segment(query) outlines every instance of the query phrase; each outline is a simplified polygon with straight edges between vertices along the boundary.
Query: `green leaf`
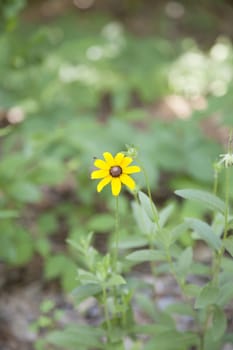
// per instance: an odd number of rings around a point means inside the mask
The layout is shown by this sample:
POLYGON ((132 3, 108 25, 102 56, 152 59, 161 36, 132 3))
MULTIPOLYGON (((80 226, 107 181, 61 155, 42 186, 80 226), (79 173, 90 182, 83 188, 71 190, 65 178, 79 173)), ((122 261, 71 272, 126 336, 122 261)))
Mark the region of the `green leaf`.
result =
POLYGON ((132 261, 133 261, 138 263, 148 261, 162 261, 166 259, 165 255, 162 252, 154 250, 145 249, 143 250, 139 250, 132 253, 125 257, 129 260, 132 261))
POLYGON ((151 221, 151 220, 146 213, 143 207, 136 202, 134 202, 133 201, 132 206, 134 217, 139 228, 142 233, 143 234, 147 235, 152 233, 156 230, 157 226, 154 222, 151 221))
POLYGON ((111 342, 111 344, 108 344, 106 349, 105 347, 105 350, 125 350, 125 345, 124 347, 123 341, 118 341, 120 342, 111 342))
POLYGON ((58 228, 58 223, 56 217, 54 213, 43 213, 38 220, 38 225, 41 232, 42 233, 46 235, 54 233, 58 228))
POLYGON ((224 339, 225 342, 233 344, 233 332, 228 332, 230 333, 225 334, 224 339))
POLYGON ((41 315, 38 319, 37 321, 38 325, 38 327, 43 328, 48 328, 52 326, 53 322, 53 319, 52 321, 51 317, 43 315, 41 315))
POLYGON ((201 289, 202 288, 194 284, 188 284, 184 286, 184 291, 185 295, 189 296, 194 297, 196 298, 200 293, 201 289))
POLYGON ((183 277, 185 277, 188 273, 190 269, 190 267, 192 263, 193 256, 193 252, 191 247, 188 247, 182 252, 178 259, 176 267, 177 271, 177 273, 183 277))
POLYGON ((17 218, 19 215, 17 211, 13 210, 0 210, 0 219, 6 219, 17 218))
POLYGON ((100 281, 99 280, 94 274, 88 271, 84 270, 80 268, 79 268, 77 272, 78 272, 78 281, 80 281, 80 283, 84 285, 89 284, 99 284, 100 281))
POLYGON ((170 236, 171 244, 176 242, 176 240, 178 240, 188 228, 188 226, 186 222, 183 223, 178 225, 173 228, 170 232, 170 236))
POLYGON ((195 262, 194 261, 190 267, 190 274, 200 276, 207 276, 211 274, 211 266, 204 263, 195 262))
POLYGON ((163 332, 159 334, 158 334, 153 338, 144 346, 144 350, 155 350, 155 348, 161 350, 183 350, 189 348, 198 344, 199 342, 199 338, 197 334, 189 332, 182 333, 175 331, 169 331, 167 332, 163 332))
POLYGON ((148 216, 152 222, 158 222, 158 213, 156 208, 154 204, 147 195, 143 192, 139 191, 138 194, 140 202, 143 208, 148 216))
POLYGON ((61 281, 62 287, 64 291, 69 292, 73 290, 77 284, 76 278, 77 272, 77 268, 75 263, 68 257, 67 257, 62 273, 61 277, 61 281), (67 272, 68 270, 68 274, 67 272))
POLYGON ((173 242, 172 231, 169 229, 167 229, 163 228, 159 230, 156 235, 156 239, 159 245, 163 245, 162 246, 165 251, 170 248, 173 242))
MULTIPOLYGON (((176 330, 175 329, 174 320, 173 322, 168 321, 167 323, 161 322, 163 323, 153 323, 137 325, 134 328, 134 332, 138 334, 146 334, 152 336, 156 333, 156 334, 165 333, 172 331, 172 332, 176 330)), ((166 316, 167 320, 171 320, 171 316, 168 314, 166 314, 166 316)), ((150 315, 147 310, 147 314, 153 319, 154 319, 153 315, 150 315)))
POLYGON ((22 265, 27 263, 32 259, 34 248, 33 241, 30 232, 27 231, 21 228, 17 229, 17 234, 13 237, 14 241, 11 242, 12 246, 11 248, 13 252, 11 262, 15 264, 22 265))
POLYGON ((183 198, 198 201, 204 204, 210 208, 211 209, 215 211, 217 210, 223 213, 225 212, 225 205, 223 201, 221 199, 214 195, 206 191, 199 190, 193 189, 182 189, 184 190, 179 190, 175 191, 175 194, 183 198))
POLYGON ((222 285, 220 291, 219 296, 216 303, 220 306, 223 307, 233 299, 233 281, 230 281, 222 285))
POLYGON ((215 305, 214 310, 212 316, 212 326, 209 331, 210 331, 211 334, 214 341, 217 341, 222 338, 226 330, 227 324, 226 316, 224 312, 220 307, 216 306, 215 305))
POLYGON ((232 258, 227 256, 223 256, 222 259, 221 264, 221 268, 222 266, 223 271, 228 272, 231 274, 233 274, 233 269, 232 258))
POLYGON ((41 303, 40 308, 40 312, 43 313, 47 313, 51 311, 55 306, 55 302, 49 299, 48 299, 46 300, 45 300, 41 303))
POLYGON ((103 214, 98 214, 91 217, 88 224, 88 229, 95 232, 105 232, 103 233, 110 231, 114 228, 114 217, 110 214, 105 213, 103 214))
POLYGON ((229 237, 223 241, 223 244, 228 253, 233 257, 233 237, 231 237, 233 236, 229 237))
POLYGON ((35 247, 39 254, 41 254, 41 256, 45 258, 49 255, 50 251, 50 241, 46 238, 41 237, 43 238, 38 238, 35 243, 35 247))
POLYGON ((216 250, 218 250, 221 248, 222 244, 221 239, 216 235, 215 234, 210 226, 204 222, 198 219, 190 218, 188 218, 184 221, 188 223, 189 227, 195 231, 200 239, 203 239, 209 246, 210 247, 216 250))
POLYGON ((212 228, 216 235, 220 237, 222 235, 224 228, 225 222, 224 224, 225 219, 223 214, 222 216, 222 214, 218 212, 215 216, 211 226, 212 226, 212 228))
POLYGON ((67 327, 63 330, 55 331, 50 333, 46 338, 49 343, 65 349, 74 350, 81 349, 85 349, 85 350, 90 348, 103 349, 103 345, 99 339, 105 334, 99 329, 95 328, 76 324, 77 325, 72 325, 67 327))
POLYGON ((221 349, 222 342, 220 341, 222 340, 217 341, 213 339, 211 330, 209 329, 206 330, 204 337, 204 349, 202 350, 217 350, 221 349))
POLYGON ((34 184, 27 182, 17 182, 10 186, 9 191, 12 196, 19 201, 24 202, 36 202, 40 200, 41 198, 41 193, 37 186, 34 185, 34 184))
POLYGON ((145 334, 152 335, 163 332, 176 330, 176 327, 174 319, 171 315, 165 312, 161 312, 158 307, 154 304, 153 300, 151 300, 145 295, 140 294, 136 296, 137 303, 142 311, 152 319, 153 321, 147 324, 139 324, 134 326, 134 328, 138 334, 145 334))
MULTIPOLYGON (((157 307, 153 301, 152 299, 148 298, 148 296, 144 294, 139 293, 135 295, 136 303, 143 312, 145 314, 150 317, 150 318, 156 322, 157 322, 160 315, 159 314, 157 307)), ((142 333, 142 330, 139 328, 143 325, 135 325, 135 328, 139 327, 138 332, 138 333, 142 333)), ((167 321, 166 319, 166 323, 167 327, 169 324, 169 329, 171 328, 170 323, 171 318, 167 321)), ((168 315, 164 314, 166 318, 166 316, 168 315)))
POLYGON ((65 265, 66 261, 66 256, 62 254, 58 254, 48 258, 46 261, 45 270, 45 276, 47 279, 56 278, 60 276, 61 275, 65 265))
POLYGON ((229 216, 228 225, 229 229, 233 228, 233 216, 229 216))
POLYGON ((148 244, 148 240, 146 238, 142 237, 132 236, 133 237, 129 237, 121 239, 118 246, 121 249, 126 249, 137 248, 145 246, 148 244))
POLYGON ((163 227, 166 223, 169 218, 174 210, 175 207, 174 204, 169 204, 169 205, 165 207, 165 208, 160 211, 159 216, 159 223, 160 227, 163 227))
POLYGON ((61 278, 62 286, 66 291, 68 291, 72 290, 75 286, 76 282, 75 280, 77 272, 76 271, 76 266, 74 262, 67 256, 63 254, 57 254, 57 255, 49 257, 47 257, 45 267, 45 278, 48 279, 61 278))
POLYGON ((33 178, 34 181, 39 184, 54 185, 61 183, 64 179, 66 175, 66 169, 63 163, 55 158, 50 157, 48 158, 42 158, 40 162, 40 163, 36 169, 36 171, 32 172, 33 178))
POLYGON ((191 305, 179 302, 173 304, 171 304, 166 307, 166 312, 168 312, 172 314, 187 315, 193 317, 193 316, 195 313, 191 305))
POLYGON ((195 308, 196 308, 200 309, 205 308, 210 305, 215 304, 219 295, 219 288, 214 286, 210 283, 209 283, 203 287, 199 295, 196 300, 195 304, 195 308))
POLYGON ((93 296, 95 296, 101 292, 102 290, 101 286, 97 284, 85 284, 87 285, 82 285, 76 288, 72 293, 76 303, 78 303, 78 304, 87 298, 93 296))
POLYGON ((107 281, 106 286, 109 287, 116 286, 126 284, 126 282, 124 278, 120 275, 114 275, 107 281))

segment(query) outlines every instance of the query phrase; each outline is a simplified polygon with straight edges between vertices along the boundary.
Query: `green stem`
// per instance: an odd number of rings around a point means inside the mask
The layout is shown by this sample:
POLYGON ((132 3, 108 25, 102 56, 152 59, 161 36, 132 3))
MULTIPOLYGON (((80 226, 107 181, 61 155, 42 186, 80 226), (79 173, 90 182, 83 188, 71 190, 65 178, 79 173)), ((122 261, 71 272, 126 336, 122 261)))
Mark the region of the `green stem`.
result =
POLYGON ((216 285, 218 285, 219 281, 219 274, 221 266, 221 263, 225 248, 224 247, 224 243, 227 238, 228 228, 229 208, 229 170, 227 166, 225 169, 225 204, 224 223, 224 229, 222 243, 222 247, 219 251, 217 257, 216 265, 214 269, 213 276, 213 280, 216 285))
MULTIPOLYGON (((219 274, 220 270, 222 257, 224 253, 224 241, 226 240, 227 236, 228 228, 229 206, 229 172, 228 165, 225 164, 225 202, 224 223, 224 229, 222 242, 223 242, 222 248, 216 253, 215 253, 213 265, 213 280, 216 285, 218 285, 219 274)), ((219 170, 216 166, 215 170, 213 191, 215 195, 217 194, 218 182, 218 172, 219 170)), ((228 148, 227 150, 228 154, 232 154, 232 143, 233 129, 231 129, 229 135, 228 144, 228 148)))
MULTIPOLYGON (((152 273, 155 277, 157 276, 156 267, 156 262, 154 261, 150 261, 150 268, 152 273)), ((149 242, 149 246, 150 250, 154 250, 153 237, 153 235, 151 235, 149 242)))
MULTIPOLYGON (((219 170, 221 169, 219 169, 217 164, 215 164, 214 169, 214 176, 213 193, 215 195, 217 195, 218 190, 219 170)), ((212 272, 211 272, 213 280, 215 280, 215 269, 217 268, 219 256, 219 252, 213 252, 213 262, 211 268, 212 272)), ((214 218, 215 218, 217 214, 217 209, 214 213, 214 218)))
POLYGON ((166 253, 167 257, 167 260, 169 264, 171 271, 172 274, 176 281, 179 286, 180 289, 183 293, 184 289, 184 285, 185 286, 183 281, 180 279, 175 270, 173 260, 172 262, 172 258, 169 250, 167 249, 166 253))
POLYGON ((106 288, 105 285, 102 289, 103 293, 103 300, 104 314, 107 325, 107 334, 108 342, 110 337, 111 331, 111 325, 109 313, 108 308, 107 301, 107 297, 106 288))
MULTIPOLYGON (((113 273, 117 273, 117 267, 119 248, 119 203, 118 196, 116 196, 115 199, 115 233, 114 237, 113 256, 113 273)), ((118 302, 117 291, 117 286, 114 286, 113 289, 114 302, 116 309, 117 307, 118 302)), ((124 321, 124 316, 121 312, 121 318, 122 316, 124 321)))
POLYGON ((204 323, 200 337, 200 350, 204 350, 205 346, 205 335, 208 329, 209 324, 210 320, 210 319, 212 316, 212 311, 210 307, 207 307, 205 320, 204 323))
MULTIPOLYGON (((228 227, 229 208, 229 170, 227 167, 225 170, 225 205, 224 222, 224 226, 223 243, 227 237, 228 227)), ((223 247, 222 249, 224 249, 223 247)))
POLYGON ((215 169, 214 172, 214 178, 213 193, 215 195, 217 195, 218 187, 218 169, 215 169))
POLYGON ((119 236, 119 207, 118 196, 116 196, 115 207, 115 234, 114 241, 113 258, 113 269, 116 274, 117 271, 117 266, 118 254, 119 236))

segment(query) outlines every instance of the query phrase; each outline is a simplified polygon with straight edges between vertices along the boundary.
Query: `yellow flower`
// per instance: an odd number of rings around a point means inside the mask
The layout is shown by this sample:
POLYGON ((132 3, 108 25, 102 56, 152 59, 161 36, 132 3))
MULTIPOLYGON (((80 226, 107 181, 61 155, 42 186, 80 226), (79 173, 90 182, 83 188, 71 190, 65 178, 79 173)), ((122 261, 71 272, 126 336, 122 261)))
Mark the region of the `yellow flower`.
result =
POLYGON ((141 171, 140 167, 135 165, 129 166, 133 160, 131 157, 126 156, 122 153, 117 153, 114 158, 110 152, 103 153, 104 160, 100 159, 95 159, 94 165, 100 170, 96 170, 91 173, 91 179, 101 179, 97 186, 97 191, 100 192, 107 184, 111 183, 111 187, 113 196, 118 196, 121 190, 121 184, 124 184, 132 190, 135 188, 135 183, 133 179, 128 175, 134 173, 141 171))

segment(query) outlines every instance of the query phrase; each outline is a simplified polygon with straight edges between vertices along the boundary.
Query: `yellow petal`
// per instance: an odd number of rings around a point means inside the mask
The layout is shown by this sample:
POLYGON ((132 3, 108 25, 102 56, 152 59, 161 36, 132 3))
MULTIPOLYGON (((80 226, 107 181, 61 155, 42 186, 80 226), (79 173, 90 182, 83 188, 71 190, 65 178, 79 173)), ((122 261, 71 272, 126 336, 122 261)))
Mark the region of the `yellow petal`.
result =
POLYGON ((112 154, 108 152, 104 152, 103 155, 107 164, 109 167, 113 165, 114 163, 114 159, 112 155, 110 155, 112 154))
POLYGON ((103 178, 109 175, 109 174, 108 170, 96 170, 92 172, 91 175, 91 179, 98 179, 103 178))
POLYGON ((138 166, 132 166, 124 168, 124 173, 126 174, 130 174, 138 172, 142 171, 140 170, 142 169, 138 166))
POLYGON ((106 177, 99 182, 97 186, 97 192, 99 192, 109 183, 110 183, 112 178, 109 176, 107 177, 106 177))
POLYGON ((113 196, 118 196, 121 190, 121 182, 119 177, 115 177, 117 178, 112 178, 111 184, 112 192, 113 196))
POLYGON ((103 169, 107 169, 109 168, 108 164, 104 161, 100 159, 96 159, 94 163, 94 165, 98 168, 103 169))
POLYGON ((121 163, 121 166, 124 171, 125 166, 126 168, 131 162, 132 164, 133 159, 130 157, 124 157, 124 158, 121 163))
POLYGON ((115 157, 114 158, 114 165, 120 165, 124 157, 124 154, 122 153, 117 153, 115 157))
POLYGON ((120 181, 125 185, 127 186, 132 190, 134 189, 136 185, 135 186, 135 182, 132 178, 126 174, 122 174, 120 177, 120 181))

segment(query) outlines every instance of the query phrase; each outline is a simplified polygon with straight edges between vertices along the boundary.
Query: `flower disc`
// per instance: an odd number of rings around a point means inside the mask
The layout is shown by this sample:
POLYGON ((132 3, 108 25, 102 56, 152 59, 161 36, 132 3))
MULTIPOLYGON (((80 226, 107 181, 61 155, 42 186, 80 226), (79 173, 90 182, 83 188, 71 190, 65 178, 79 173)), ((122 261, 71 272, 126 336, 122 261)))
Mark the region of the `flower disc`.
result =
POLYGON ((122 173, 122 168, 119 166, 112 166, 110 169, 110 175, 113 177, 119 177, 122 173))

